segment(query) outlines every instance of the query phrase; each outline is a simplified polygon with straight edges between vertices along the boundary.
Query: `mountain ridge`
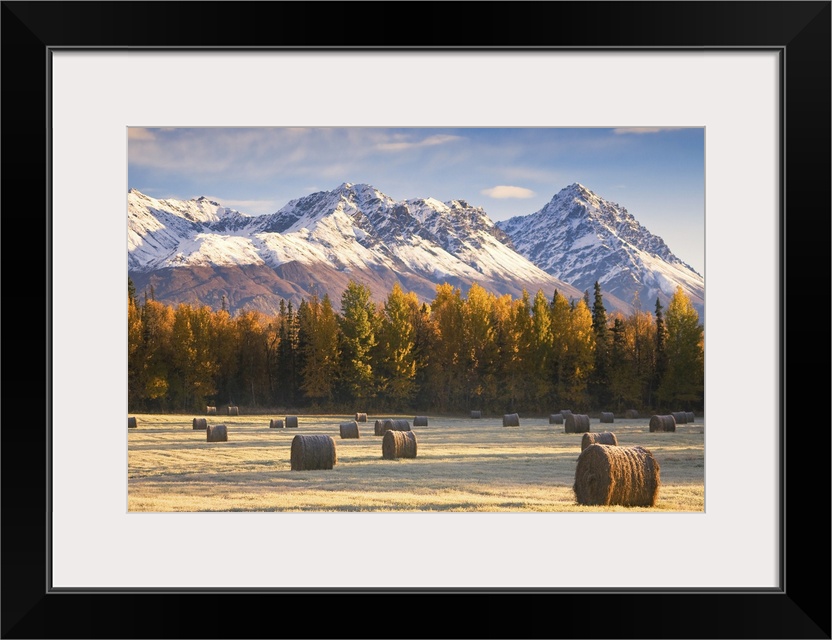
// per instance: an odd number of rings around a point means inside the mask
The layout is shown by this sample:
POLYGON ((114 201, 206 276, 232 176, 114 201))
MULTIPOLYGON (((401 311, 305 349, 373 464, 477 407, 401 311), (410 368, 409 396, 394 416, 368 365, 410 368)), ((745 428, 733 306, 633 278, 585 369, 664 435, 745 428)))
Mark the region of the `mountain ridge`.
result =
MULTIPOLYGON (((138 288, 153 285, 155 298, 172 303, 185 302, 219 307, 224 295, 230 310, 251 308, 270 313, 277 310, 281 297, 299 304, 300 299, 328 294, 336 306, 349 279, 365 282, 377 300, 383 301, 395 281, 427 302, 434 298, 437 284, 447 282, 465 292, 475 282, 497 295, 521 296, 524 289, 533 296, 540 288, 550 299, 555 290, 569 298, 579 299, 599 281, 607 310, 630 313, 635 289, 668 298, 682 274, 695 304, 704 302, 704 280, 671 253, 662 239, 649 233, 623 207, 605 200, 577 182, 559 191, 540 211, 494 223, 484 209, 459 198, 445 202, 429 197, 397 201, 367 183, 344 182, 331 191, 319 191, 292 200, 272 214, 249 216, 203 196, 191 200, 155 199, 135 189, 128 190, 128 270, 138 288)), ((654 303, 643 296, 642 306, 654 303)))
MULTIPOLYGON (((137 286, 152 284, 157 299, 195 303, 205 298, 206 278, 223 291, 231 308, 255 308, 272 313, 280 300, 263 295, 241 295, 240 290, 252 290, 252 279, 289 293, 295 299, 328 293, 336 304, 349 278, 366 282, 377 299, 383 300, 395 281, 427 302, 434 298, 437 285, 446 282, 465 290, 475 282, 496 294, 521 295, 524 288, 532 293, 542 288, 549 296, 556 290, 571 298, 583 295, 578 290, 539 269, 499 239, 505 237, 483 210, 458 199, 443 204, 433 198, 396 201, 368 184, 343 183, 337 188, 292 200, 274 214, 250 217, 203 198, 186 201, 158 200, 132 189, 128 195, 128 268, 137 286), (201 268, 201 285, 175 270, 201 268), (294 288, 281 275, 290 270, 294 288), (209 277, 206 267, 217 268, 209 277)), ((210 302, 216 307, 217 295, 210 302)))
POLYGON ((632 302, 637 293, 641 306, 652 305, 657 298, 666 306, 679 285, 702 316, 704 312, 704 278, 689 265, 674 255, 663 239, 651 233, 624 207, 599 196, 577 181, 562 189, 540 210, 524 216, 517 216, 496 223, 511 239, 515 250, 545 271, 583 290, 592 289, 597 280, 603 292, 632 302))

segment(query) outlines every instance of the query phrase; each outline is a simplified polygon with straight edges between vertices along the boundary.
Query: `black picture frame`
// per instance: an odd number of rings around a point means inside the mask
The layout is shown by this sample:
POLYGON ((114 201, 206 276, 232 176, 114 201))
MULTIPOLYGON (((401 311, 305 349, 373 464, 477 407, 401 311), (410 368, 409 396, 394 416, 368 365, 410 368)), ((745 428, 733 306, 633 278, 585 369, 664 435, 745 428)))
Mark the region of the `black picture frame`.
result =
MULTIPOLYGON (((2 194, 6 277, 3 337, 24 357, 6 355, 2 439, 2 611, 2 638, 503 637, 644 638, 830 638, 830 433, 822 416, 817 431, 787 411, 787 379, 795 409, 803 412, 829 396, 829 380, 805 364, 828 344, 830 216, 830 2, 377 2, 2 2, 2 194), (54 415, 50 402, 51 268, 49 108, 50 52, 60 48, 127 49, 132 47, 199 50, 216 48, 355 49, 500 49, 559 48, 623 50, 778 50, 781 62, 781 150, 780 345, 781 557, 780 589, 642 591, 638 590, 314 590, 287 592, 217 590, 54 593, 49 586, 50 459, 48 443, 54 415), (797 329, 820 320, 823 330, 797 329), (785 269, 787 255, 792 257, 794 269, 785 269)), ((610 561, 640 562, 614 547, 610 561)), ((79 283, 78 313, 91 314, 79 283)))

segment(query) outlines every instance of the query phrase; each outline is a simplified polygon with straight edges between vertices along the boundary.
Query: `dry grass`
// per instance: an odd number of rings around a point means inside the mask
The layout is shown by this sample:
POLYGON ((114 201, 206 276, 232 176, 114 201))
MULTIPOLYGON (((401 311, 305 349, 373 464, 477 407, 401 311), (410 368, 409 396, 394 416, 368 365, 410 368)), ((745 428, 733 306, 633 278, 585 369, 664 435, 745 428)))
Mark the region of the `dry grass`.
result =
POLYGON ((298 430, 270 429, 263 416, 222 417, 230 435, 227 443, 206 443, 204 431, 193 431, 191 416, 136 414, 142 428, 128 431, 128 498, 130 511, 161 512, 258 512, 269 511, 314 512, 639 512, 704 512, 704 418, 697 418, 697 425, 680 425, 675 433, 648 432, 648 418, 616 421, 616 433, 620 446, 643 446, 651 451, 661 466, 661 487, 655 507, 587 506, 577 504, 572 487, 583 434, 566 434, 543 418, 525 418, 523 430, 503 429, 501 417, 487 419, 431 417, 430 426, 420 428, 418 458, 403 460, 384 460, 381 455, 382 437, 338 440, 338 462, 331 470, 290 473, 291 440, 298 432, 338 437, 340 423, 355 416, 302 416, 298 430))

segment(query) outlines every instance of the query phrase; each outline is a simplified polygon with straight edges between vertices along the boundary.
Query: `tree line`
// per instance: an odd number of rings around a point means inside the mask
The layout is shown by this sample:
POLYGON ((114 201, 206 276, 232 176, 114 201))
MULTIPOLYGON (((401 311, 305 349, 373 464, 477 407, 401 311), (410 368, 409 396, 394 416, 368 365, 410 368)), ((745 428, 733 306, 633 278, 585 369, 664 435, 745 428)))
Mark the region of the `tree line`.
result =
POLYGON ((152 288, 140 299, 128 277, 128 395, 130 412, 203 412, 206 405, 236 404, 241 406, 345 412, 461 412, 473 410, 544 415, 567 408, 577 412, 639 410, 652 411, 701 410, 704 402, 704 329, 690 300, 679 287, 664 310, 657 297, 654 311, 643 311, 637 296, 630 315, 606 312, 601 288, 596 281, 593 298, 567 299, 556 290, 550 299, 541 291, 516 298, 494 295, 475 283, 466 293, 449 284, 438 285, 432 302, 419 302, 417 296, 395 284, 383 302, 374 302, 367 286, 351 280, 340 298, 340 311, 336 311, 328 295, 303 299, 296 308, 284 299, 275 315, 243 310, 232 315, 227 310, 187 304, 171 306, 154 301, 152 288))

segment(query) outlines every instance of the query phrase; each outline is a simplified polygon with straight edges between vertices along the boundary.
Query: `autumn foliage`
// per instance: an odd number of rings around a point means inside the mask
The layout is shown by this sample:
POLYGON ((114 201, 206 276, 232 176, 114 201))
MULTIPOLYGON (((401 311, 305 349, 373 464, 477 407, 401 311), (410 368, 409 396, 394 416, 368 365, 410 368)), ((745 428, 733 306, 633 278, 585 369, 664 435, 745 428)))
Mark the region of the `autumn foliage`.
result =
POLYGON ((467 412, 474 408, 493 412, 549 415, 555 406, 579 406, 583 413, 638 407, 647 410, 701 410, 704 402, 704 332, 695 309, 679 288, 664 313, 657 300, 656 313, 642 311, 636 299, 631 315, 605 314, 600 288, 596 286, 595 304, 590 308, 587 297, 569 300, 555 290, 549 299, 542 291, 517 298, 494 295, 475 283, 466 293, 449 284, 438 285, 432 302, 423 302, 396 284, 383 301, 373 301, 367 287, 351 280, 337 307, 328 297, 305 299, 295 308, 287 301, 274 316, 252 311, 230 312, 185 304, 169 307, 146 296, 140 301, 131 288, 128 298, 128 373, 129 411, 203 411, 205 406, 236 405, 267 408, 291 407, 354 412, 356 405, 374 412, 467 412))

